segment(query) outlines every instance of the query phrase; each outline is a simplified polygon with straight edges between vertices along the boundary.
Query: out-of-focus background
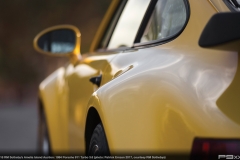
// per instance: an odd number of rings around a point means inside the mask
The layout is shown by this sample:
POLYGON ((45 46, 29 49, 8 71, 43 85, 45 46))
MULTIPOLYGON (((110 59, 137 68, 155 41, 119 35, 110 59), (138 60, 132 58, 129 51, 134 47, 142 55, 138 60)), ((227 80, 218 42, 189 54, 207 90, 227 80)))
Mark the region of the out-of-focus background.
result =
POLYGON ((33 152, 36 150, 37 128, 37 100, 38 86, 41 81, 59 67, 68 62, 68 58, 61 58, 51 57, 39 54, 33 49, 33 39, 38 33, 44 29, 55 25, 64 24, 71 24, 76 26, 80 29, 82 37, 81 46, 81 53, 86 53, 89 49, 94 36, 101 21, 111 1, 112 0, 25 0, 1 0, 0 3, 0 153, 25 152, 33 152))

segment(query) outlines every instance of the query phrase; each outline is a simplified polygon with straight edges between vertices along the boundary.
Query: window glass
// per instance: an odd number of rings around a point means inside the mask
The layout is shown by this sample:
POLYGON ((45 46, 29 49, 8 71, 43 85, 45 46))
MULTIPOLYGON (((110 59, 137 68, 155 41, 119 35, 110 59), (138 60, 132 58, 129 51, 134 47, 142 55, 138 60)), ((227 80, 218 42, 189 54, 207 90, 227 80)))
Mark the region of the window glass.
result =
POLYGON ((74 31, 69 29, 58 29, 46 33, 39 38, 38 42, 38 46, 43 50, 49 52, 56 53, 60 53, 71 52, 74 50, 76 41, 76 37, 74 31))
POLYGON ((187 18, 186 6, 185 5, 184 0, 158 0, 158 1, 153 12, 151 17, 146 28, 140 41, 141 42, 146 42, 154 40, 159 40, 167 38, 174 35, 175 34, 181 30, 185 23, 187 18))
POLYGON ((127 1, 128 0, 121 0, 121 1, 114 14, 112 18, 111 19, 110 23, 109 23, 107 28, 102 38, 98 48, 105 49, 107 46, 109 41, 114 29, 117 22, 122 12, 127 1))
POLYGON ((128 0, 128 1, 116 26, 115 30, 114 30, 108 46, 108 49, 113 49, 123 47, 130 47, 132 46, 134 41, 139 27, 147 9, 150 2, 150 0, 128 0))
POLYGON ((223 1, 230 10, 230 11, 234 11, 232 12, 236 11, 239 12, 240 10, 240 0, 223 0, 223 1))

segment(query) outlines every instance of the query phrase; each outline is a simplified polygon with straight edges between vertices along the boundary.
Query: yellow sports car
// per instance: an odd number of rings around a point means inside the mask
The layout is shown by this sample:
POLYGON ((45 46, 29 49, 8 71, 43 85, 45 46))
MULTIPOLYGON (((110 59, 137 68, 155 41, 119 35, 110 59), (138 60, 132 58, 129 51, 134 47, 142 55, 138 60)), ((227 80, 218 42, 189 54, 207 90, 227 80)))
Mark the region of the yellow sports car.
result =
POLYGON ((239 56, 240 46, 240 0, 113 0, 101 24, 88 54, 80 55, 80 46, 81 34, 77 27, 70 25, 62 25, 51 27, 39 33, 34 40, 34 47, 38 52, 49 55, 69 57, 69 64, 58 69, 44 80, 39 87, 39 147, 44 154, 114 155, 157 155, 166 156, 183 154, 192 159, 196 156, 200 159, 209 159, 213 157, 223 159, 231 157, 240 158, 240 60, 239 56))

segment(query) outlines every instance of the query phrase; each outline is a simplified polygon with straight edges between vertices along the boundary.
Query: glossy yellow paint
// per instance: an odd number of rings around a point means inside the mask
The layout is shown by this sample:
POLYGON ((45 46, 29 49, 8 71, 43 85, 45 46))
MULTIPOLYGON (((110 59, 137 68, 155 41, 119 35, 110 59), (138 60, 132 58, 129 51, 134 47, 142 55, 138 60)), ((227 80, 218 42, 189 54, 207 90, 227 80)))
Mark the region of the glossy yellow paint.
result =
MULTIPOLYGON (((198 46, 198 40, 204 27, 212 15, 219 11, 216 5, 206 0, 190 0, 191 14, 188 24, 180 36, 171 42, 153 47, 123 52, 89 53, 80 61, 76 65, 70 64, 57 70, 40 84, 40 97, 43 103, 47 118, 53 153, 64 152, 86 152, 85 135, 86 119, 89 109, 93 107, 97 110, 105 130, 111 154, 132 153, 140 154, 161 152, 166 153, 190 153, 194 137, 221 138, 240 138, 240 117, 238 116, 240 103, 238 98, 240 87, 239 78, 240 73, 239 66, 240 60, 237 52, 205 49, 198 46), (89 79, 102 73, 103 79, 100 88, 90 83, 89 79)), ((103 27, 94 41, 92 49, 95 49, 100 37, 103 27)), ((218 1, 220 5, 224 5, 222 1, 218 1)), ((107 12, 109 17, 112 12, 107 12)))

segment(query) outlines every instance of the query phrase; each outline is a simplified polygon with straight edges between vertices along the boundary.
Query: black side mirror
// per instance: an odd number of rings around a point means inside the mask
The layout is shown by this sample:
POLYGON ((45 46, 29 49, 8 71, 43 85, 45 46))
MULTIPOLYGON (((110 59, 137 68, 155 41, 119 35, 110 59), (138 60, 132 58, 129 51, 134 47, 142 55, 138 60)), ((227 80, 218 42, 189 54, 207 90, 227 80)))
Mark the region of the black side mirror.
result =
POLYGON ((224 13, 218 13, 213 16, 209 21, 205 27, 200 37, 199 41, 199 45, 204 48, 210 48, 224 50, 235 51, 240 52, 240 12, 228 12, 224 13))

